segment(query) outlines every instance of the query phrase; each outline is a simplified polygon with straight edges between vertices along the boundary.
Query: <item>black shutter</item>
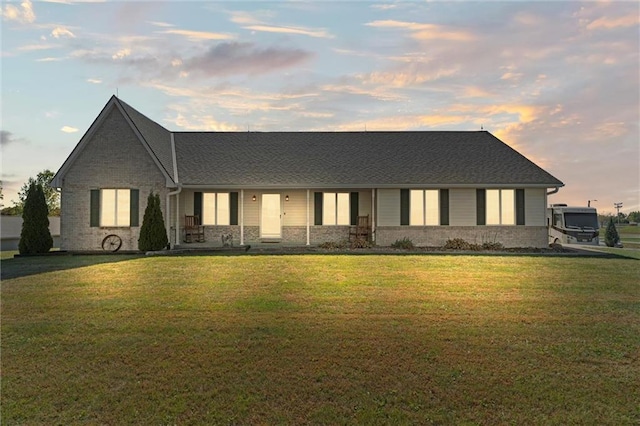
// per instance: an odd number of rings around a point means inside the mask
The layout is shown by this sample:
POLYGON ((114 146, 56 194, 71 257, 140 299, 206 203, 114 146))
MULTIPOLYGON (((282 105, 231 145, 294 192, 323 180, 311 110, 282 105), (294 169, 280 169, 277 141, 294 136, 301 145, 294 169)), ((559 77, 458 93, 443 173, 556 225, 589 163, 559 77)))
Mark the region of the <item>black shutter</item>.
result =
POLYGON ((139 189, 130 189, 130 227, 139 227, 139 189))
POLYGON ((449 189, 440 189, 440 225, 449 225, 449 189))
POLYGON ((198 216, 200 225, 202 222, 202 212, 203 196, 202 192, 194 192, 194 216, 198 216))
POLYGON ((524 189, 516 189, 515 196, 516 194, 516 225, 525 225, 525 193, 524 189))
POLYGON ((486 193, 485 189, 476 189, 476 199, 477 221, 477 225, 486 225, 486 193))
POLYGON ((238 225, 238 192, 231 192, 230 195, 230 225, 238 225))
POLYGON ((410 221, 410 194, 409 189, 401 189, 400 196, 400 225, 409 225, 410 221))
POLYGON ((314 192, 314 225, 322 225, 323 200, 323 193, 321 192, 314 192))
POLYGON ((96 189, 90 191, 90 227, 99 227, 100 203, 100 190, 96 189))
POLYGON ((359 192, 351 192, 350 195, 350 221, 352 226, 358 225, 357 224, 357 220, 359 213, 359 192))

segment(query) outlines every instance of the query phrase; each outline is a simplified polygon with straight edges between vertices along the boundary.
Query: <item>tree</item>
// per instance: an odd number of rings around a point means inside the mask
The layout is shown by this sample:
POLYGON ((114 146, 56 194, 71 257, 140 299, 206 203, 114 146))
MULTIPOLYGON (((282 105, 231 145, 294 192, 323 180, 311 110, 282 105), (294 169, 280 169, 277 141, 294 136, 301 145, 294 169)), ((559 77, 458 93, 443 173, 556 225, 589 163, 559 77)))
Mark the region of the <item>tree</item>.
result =
POLYGON ((609 222, 606 229, 605 234, 605 244, 609 247, 613 247, 619 242, 620 238, 614 223, 613 216, 609 222))
POLYGON ((22 187, 18 194, 19 200, 16 205, 20 211, 23 209, 27 197, 27 193, 30 186, 33 183, 40 185, 43 190, 47 206, 49 210, 49 214, 53 216, 60 216, 60 195, 55 188, 51 187, 50 184, 54 176, 54 173, 48 169, 47 169, 37 174, 36 178, 30 177, 26 183, 22 187))
POLYGON ((154 251, 161 250, 167 247, 168 241, 165 225, 160 205, 160 198, 158 193, 154 195, 152 191, 148 196, 147 205, 145 211, 138 241, 138 248, 142 251, 154 251))
POLYGON ((20 254, 35 254, 48 252, 53 247, 53 240, 49 229, 48 210, 43 189, 39 184, 32 182, 28 189, 23 211, 22 215, 23 221, 19 245, 19 250, 20 254))
POLYGON ((632 213, 631 211, 627 217, 627 219, 630 221, 628 222, 633 222, 637 223, 640 222, 640 211, 633 211, 632 213))

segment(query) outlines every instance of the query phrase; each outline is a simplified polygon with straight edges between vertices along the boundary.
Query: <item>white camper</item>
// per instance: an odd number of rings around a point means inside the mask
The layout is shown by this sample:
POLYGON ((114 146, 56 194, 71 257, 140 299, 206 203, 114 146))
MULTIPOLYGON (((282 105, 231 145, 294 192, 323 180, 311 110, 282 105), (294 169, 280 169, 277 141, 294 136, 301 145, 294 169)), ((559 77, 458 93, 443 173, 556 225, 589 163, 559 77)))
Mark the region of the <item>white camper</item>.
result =
POLYGON ((549 240, 549 244, 576 244, 599 245, 599 229, 597 211, 594 207, 574 207, 563 204, 552 204, 547 210, 547 220, 549 240))

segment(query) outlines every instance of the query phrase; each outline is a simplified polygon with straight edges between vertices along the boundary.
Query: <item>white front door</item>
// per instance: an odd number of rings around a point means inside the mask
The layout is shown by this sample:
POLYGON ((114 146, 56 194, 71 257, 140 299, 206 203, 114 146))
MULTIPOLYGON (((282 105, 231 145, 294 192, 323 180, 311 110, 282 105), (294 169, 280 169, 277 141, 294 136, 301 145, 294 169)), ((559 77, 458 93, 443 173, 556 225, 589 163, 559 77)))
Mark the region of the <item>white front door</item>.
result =
POLYGON ((281 207, 280 194, 262 194, 261 219, 261 238, 281 238, 281 207))

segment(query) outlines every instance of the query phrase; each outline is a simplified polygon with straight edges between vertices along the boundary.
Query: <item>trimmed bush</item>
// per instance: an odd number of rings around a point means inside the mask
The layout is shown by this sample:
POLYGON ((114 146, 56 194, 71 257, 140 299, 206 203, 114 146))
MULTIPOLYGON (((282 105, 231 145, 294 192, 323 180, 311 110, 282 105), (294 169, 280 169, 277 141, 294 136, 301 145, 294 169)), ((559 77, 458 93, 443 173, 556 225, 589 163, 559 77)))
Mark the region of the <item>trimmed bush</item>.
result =
POLYGON ((392 248, 411 250, 416 248, 413 242, 409 238, 405 237, 403 239, 399 240, 397 240, 393 243, 391 245, 392 248))
POLYGON ((147 205, 145 211, 138 241, 138 248, 142 251, 158 251, 166 248, 168 244, 168 240, 164 221, 160 205, 160 198, 158 193, 154 195, 152 191, 148 196, 147 205))
POLYGON ((49 230, 48 209, 45 198, 44 192, 41 185, 32 182, 28 188, 22 216, 23 221, 19 245, 19 254, 35 254, 46 253, 53 247, 53 239, 49 230))
POLYGON ((620 240, 620 238, 614 223, 613 218, 611 218, 605 232, 605 242, 606 246, 610 247, 614 247, 620 240))

